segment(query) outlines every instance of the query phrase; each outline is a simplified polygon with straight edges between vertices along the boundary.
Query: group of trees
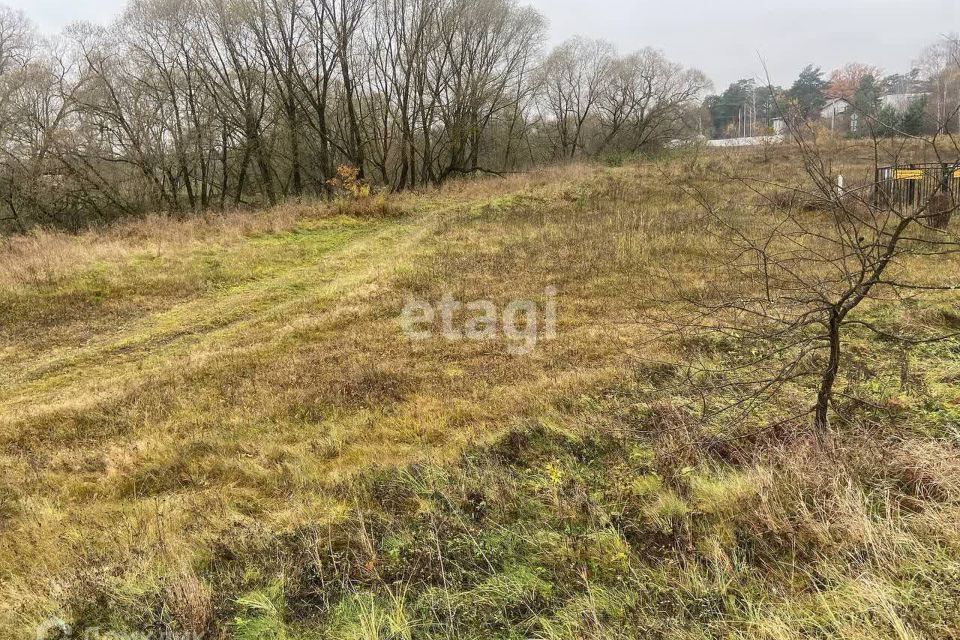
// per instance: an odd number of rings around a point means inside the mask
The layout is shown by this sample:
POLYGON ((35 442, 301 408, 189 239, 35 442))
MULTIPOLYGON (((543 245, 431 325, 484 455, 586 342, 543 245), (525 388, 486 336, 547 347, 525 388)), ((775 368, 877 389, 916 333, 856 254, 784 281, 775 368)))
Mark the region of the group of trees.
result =
POLYGON ((608 43, 575 39, 544 56, 546 22, 540 14, 511 0, 133 0, 119 19, 110 26, 74 25, 56 39, 41 39, 20 13, 0 7, 0 219, 20 229, 35 223, 75 226, 153 209, 181 212, 276 202, 282 198, 326 194, 339 165, 350 165, 363 180, 397 191, 440 182, 454 175, 517 170, 538 162, 593 154, 635 151, 681 134, 709 84, 703 73, 679 67, 651 48, 621 57, 608 43))
POLYGON ((791 87, 787 89, 747 79, 734 83, 721 95, 707 97, 703 106, 709 114, 714 135, 724 137, 761 134, 771 132, 774 119, 797 119, 808 122, 818 119, 829 100, 840 99, 845 101, 846 116, 845 131, 854 136, 889 136, 960 132, 958 109, 960 105, 960 37, 949 36, 926 48, 908 73, 887 75, 872 65, 852 63, 825 74, 821 68, 810 65, 803 69, 791 87), (883 100, 884 96, 897 96, 896 100, 883 100))
POLYGON ((929 81, 923 81, 920 68, 915 68, 908 73, 885 76, 879 68, 868 65, 853 63, 833 71, 826 87, 826 97, 843 99, 848 107, 847 133, 854 137, 889 137, 907 135, 919 135, 943 130, 949 126, 949 121, 927 116, 929 81), (895 102, 884 102, 882 96, 896 97, 895 102))
POLYGON ((742 79, 730 85, 722 94, 708 96, 704 102, 704 109, 709 115, 710 124, 715 135, 740 137, 766 134, 773 119, 778 117, 779 108, 776 102, 777 95, 767 86, 759 83, 754 79, 742 79))
POLYGON ((714 135, 722 137, 737 137, 747 135, 763 135, 771 132, 773 120, 793 117, 809 120, 818 117, 827 100, 826 88, 828 84, 821 69, 807 65, 789 90, 763 82, 759 82, 756 78, 740 80, 730 85, 722 94, 708 96, 704 102, 704 109, 708 112, 714 135))

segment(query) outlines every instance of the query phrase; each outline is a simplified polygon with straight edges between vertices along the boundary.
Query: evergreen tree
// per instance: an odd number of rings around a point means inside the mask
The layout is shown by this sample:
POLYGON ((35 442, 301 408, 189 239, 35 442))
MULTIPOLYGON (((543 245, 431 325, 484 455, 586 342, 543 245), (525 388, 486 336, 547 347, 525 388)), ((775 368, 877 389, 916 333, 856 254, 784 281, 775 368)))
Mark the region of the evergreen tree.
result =
POLYGON ((753 81, 744 79, 732 84, 719 96, 710 96, 704 103, 710 113, 715 135, 735 135, 736 130, 739 120, 743 115, 743 109, 751 100, 751 94, 753 90, 753 81))
POLYGON ((902 133, 910 135, 919 135, 923 133, 924 123, 924 117, 926 112, 927 102, 926 95, 921 98, 913 101, 900 118, 900 124, 899 128, 902 133))
POLYGON ((754 118, 758 135, 768 127, 773 119, 781 116, 777 102, 782 100, 783 89, 776 87, 764 85, 758 86, 753 79, 743 79, 731 84, 723 94, 710 96, 704 102, 704 106, 710 113, 713 130, 716 135, 735 135, 740 118, 754 118))
POLYGON ((874 122, 871 127, 879 137, 891 137, 896 135, 902 124, 901 117, 893 106, 887 105, 879 109, 874 122))
POLYGON ((856 112, 864 116, 874 116, 878 109, 879 103, 879 92, 875 78, 871 75, 866 75, 860 82, 853 96, 853 106, 856 112))
POLYGON ((825 91, 826 83, 822 69, 809 65, 803 69, 789 91, 788 96, 796 107, 801 117, 808 120, 816 119, 826 104, 825 91))

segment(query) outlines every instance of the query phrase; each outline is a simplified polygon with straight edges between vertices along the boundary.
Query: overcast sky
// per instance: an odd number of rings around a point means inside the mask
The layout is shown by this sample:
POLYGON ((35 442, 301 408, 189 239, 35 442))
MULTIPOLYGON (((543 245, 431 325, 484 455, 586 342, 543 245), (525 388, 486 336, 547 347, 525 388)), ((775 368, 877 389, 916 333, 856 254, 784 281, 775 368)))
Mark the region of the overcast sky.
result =
MULTIPOLYGON (((775 83, 789 85, 802 67, 811 62, 828 70, 849 61, 876 64, 888 72, 907 71, 923 47, 946 33, 960 31, 960 0, 552 0, 524 0, 538 8, 551 21, 551 40, 555 43, 577 34, 608 39, 624 51, 651 45, 664 50, 671 59, 704 70, 721 90, 740 77, 763 76, 760 58, 766 62, 775 83)), ((106 22, 119 12, 126 0, 0 0, 25 11, 44 31, 53 32, 76 20, 106 22)))

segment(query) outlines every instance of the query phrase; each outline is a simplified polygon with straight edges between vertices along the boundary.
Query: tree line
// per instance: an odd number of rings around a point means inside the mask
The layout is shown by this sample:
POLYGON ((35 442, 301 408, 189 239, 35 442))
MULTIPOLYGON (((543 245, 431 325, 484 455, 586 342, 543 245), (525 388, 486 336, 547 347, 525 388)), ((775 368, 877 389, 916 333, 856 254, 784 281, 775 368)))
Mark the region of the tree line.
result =
POLYGON ((182 214, 210 209, 268 205, 289 197, 328 195, 340 166, 377 188, 401 190, 439 184, 454 176, 517 171, 542 162, 641 150, 683 134, 694 119, 708 81, 703 73, 677 65, 652 48, 621 56, 606 42, 576 38, 545 53, 546 21, 539 13, 512 0, 133 0, 113 25, 76 24, 54 38, 41 38, 22 14, 0 6, 0 218, 7 229, 25 229, 35 224, 76 227, 157 209, 182 214))
POLYGON ((819 67, 809 65, 802 70, 793 84, 786 89, 753 78, 740 80, 730 85, 722 94, 709 96, 703 101, 709 127, 715 137, 733 137, 771 133, 775 119, 809 121, 819 120, 824 109, 832 99, 844 101, 838 111, 845 111, 843 122, 836 125, 839 131, 852 137, 887 136, 914 136, 953 133, 960 133, 960 36, 948 35, 923 50, 907 73, 886 74, 876 66, 859 63, 849 63, 827 74, 819 67))

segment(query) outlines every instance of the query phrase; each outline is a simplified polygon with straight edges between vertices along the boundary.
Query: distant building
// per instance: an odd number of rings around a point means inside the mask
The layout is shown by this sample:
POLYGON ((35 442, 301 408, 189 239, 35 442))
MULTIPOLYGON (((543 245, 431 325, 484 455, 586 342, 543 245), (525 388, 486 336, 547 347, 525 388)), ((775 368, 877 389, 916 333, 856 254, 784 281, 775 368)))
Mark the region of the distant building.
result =
POLYGON ((885 95, 880 98, 880 104, 881 108, 892 108, 896 113, 901 114, 907 111, 917 102, 925 98, 929 94, 925 93, 902 93, 898 94, 891 94, 885 95))
MULTIPOLYGON (((859 131, 862 118, 861 114, 857 113, 850 101, 845 98, 830 98, 821 111, 821 120, 833 131, 840 133, 855 133, 859 131)), ((903 114, 916 102, 923 99, 927 94, 923 93, 902 93, 898 94, 887 94, 879 98, 879 109, 889 108, 898 114, 903 114)))
POLYGON ((845 98, 839 98, 830 98, 821 111, 820 117, 832 131, 842 132, 855 131, 851 124, 851 117, 853 114, 852 104, 845 98))
POLYGON ((840 98, 829 98, 821 111, 821 118, 827 120, 846 114, 851 105, 846 98, 838 97, 840 98))

